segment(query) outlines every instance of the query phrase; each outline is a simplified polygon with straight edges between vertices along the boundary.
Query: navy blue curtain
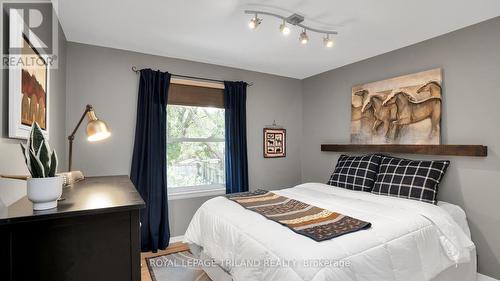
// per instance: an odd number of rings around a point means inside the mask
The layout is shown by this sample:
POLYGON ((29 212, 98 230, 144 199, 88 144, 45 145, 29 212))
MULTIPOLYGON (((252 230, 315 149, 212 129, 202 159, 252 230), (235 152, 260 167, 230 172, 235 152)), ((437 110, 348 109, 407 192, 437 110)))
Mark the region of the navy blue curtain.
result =
POLYGON ((247 83, 243 82, 233 82, 225 81, 224 97, 225 107, 225 139, 226 155, 225 159, 226 169, 226 194, 248 191, 248 172, 247 149, 246 124, 246 95, 247 83))
POLYGON ((168 92, 171 75, 166 72, 154 71, 150 69, 144 69, 140 71, 135 138, 131 171, 131 180, 147 205, 141 212, 141 250, 155 252, 159 249, 165 249, 169 243, 170 235, 168 217, 167 182, 166 173, 167 169, 166 156, 167 117, 166 111, 168 92))

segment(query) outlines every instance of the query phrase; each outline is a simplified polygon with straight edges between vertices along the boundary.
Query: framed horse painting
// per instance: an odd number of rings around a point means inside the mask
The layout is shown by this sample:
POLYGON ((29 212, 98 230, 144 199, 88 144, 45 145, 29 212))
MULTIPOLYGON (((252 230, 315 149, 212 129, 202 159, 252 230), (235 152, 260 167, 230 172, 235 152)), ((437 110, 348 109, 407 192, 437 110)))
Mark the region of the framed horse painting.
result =
POLYGON ((351 119, 351 143, 358 144, 441 144, 441 134, 440 130, 441 122, 442 90, 442 72, 440 68, 397 77, 380 81, 357 85, 352 88, 351 119))
POLYGON ((30 128, 34 122, 38 123, 46 137, 49 138, 49 95, 48 91, 49 87, 49 67, 45 58, 33 45, 23 33, 22 38, 14 38, 10 37, 10 40, 20 40, 15 43, 22 47, 20 54, 9 54, 9 59, 16 59, 17 65, 9 67, 9 137, 25 139, 29 136, 30 128))

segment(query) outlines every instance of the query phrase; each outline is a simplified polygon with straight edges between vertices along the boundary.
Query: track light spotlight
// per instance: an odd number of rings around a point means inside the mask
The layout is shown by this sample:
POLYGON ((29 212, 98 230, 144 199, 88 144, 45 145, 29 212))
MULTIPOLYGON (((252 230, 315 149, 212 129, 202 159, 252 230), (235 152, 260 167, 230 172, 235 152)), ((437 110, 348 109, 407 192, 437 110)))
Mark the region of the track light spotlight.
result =
POLYGON ((286 36, 290 34, 290 28, 286 25, 286 21, 284 19, 283 22, 280 26, 280 32, 284 35, 286 36))
POLYGON ((309 43, 309 39, 308 32, 312 32, 320 34, 324 34, 323 41, 325 48, 332 48, 334 45, 334 41, 330 37, 339 34, 334 30, 320 29, 304 24, 305 17, 301 15, 296 13, 288 16, 285 16, 265 11, 259 10, 245 10, 244 13, 253 16, 248 24, 250 29, 256 29, 262 22, 262 18, 259 18, 259 15, 264 16, 270 16, 278 19, 282 21, 279 27, 280 32, 285 36, 289 35, 291 32, 290 26, 295 26, 302 29, 299 36, 299 42, 304 45, 309 43))
POLYGON ((301 44, 307 44, 309 40, 309 38, 306 32, 306 30, 305 28, 301 34, 300 33, 299 40, 301 44))
POLYGON ((334 44, 333 40, 331 39, 329 34, 327 34, 323 39, 324 46, 327 48, 332 48, 334 44))
POLYGON ((255 29, 259 26, 262 21, 262 19, 258 18, 258 14, 254 14, 256 15, 250 20, 249 24, 248 24, 250 29, 255 29))

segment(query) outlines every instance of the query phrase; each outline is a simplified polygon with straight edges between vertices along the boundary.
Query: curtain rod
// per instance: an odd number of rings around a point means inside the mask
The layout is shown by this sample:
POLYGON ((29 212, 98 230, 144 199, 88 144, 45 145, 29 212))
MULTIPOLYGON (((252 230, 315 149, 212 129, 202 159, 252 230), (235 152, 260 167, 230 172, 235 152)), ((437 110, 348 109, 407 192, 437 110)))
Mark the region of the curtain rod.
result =
MULTIPOLYGON (((194 76, 183 75, 175 74, 170 74, 173 76, 179 78, 183 78, 199 80, 215 82, 220 83, 224 83, 224 81, 222 80, 207 78, 198 77, 194 76)), ((138 69, 136 66, 132 66, 132 71, 136 72, 134 73, 139 73, 141 69, 138 69)), ((253 84, 253 82, 248 82, 247 84, 248 86, 252 86, 253 84)))

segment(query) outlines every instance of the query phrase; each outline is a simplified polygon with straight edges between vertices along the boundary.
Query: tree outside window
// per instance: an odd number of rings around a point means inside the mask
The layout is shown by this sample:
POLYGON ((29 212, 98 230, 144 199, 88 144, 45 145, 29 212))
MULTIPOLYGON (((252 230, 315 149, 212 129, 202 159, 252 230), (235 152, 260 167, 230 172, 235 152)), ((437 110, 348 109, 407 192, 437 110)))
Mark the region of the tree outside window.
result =
POLYGON ((224 186, 225 182, 225 163, 224 120, 224 109, 217 108, 175 105, 167 105, 167 184, 169 189, 180 189, 184 187, 207 186, 224 186))

